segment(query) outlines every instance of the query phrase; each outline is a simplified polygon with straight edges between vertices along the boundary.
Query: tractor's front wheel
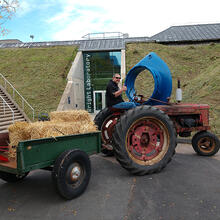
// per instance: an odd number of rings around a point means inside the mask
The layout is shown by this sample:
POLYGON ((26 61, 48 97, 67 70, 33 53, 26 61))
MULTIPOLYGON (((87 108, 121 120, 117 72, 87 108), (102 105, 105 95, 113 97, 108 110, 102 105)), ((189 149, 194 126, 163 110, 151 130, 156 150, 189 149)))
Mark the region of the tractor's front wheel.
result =
POLYGON ((176 142, 176 132, 172 122, 168 116, 165 113, 158 109, 150 106, 140 106, 125 112, 125 114, 121 116, 120 121, 116 124, 114 133, 113 134, 113 141, 115 153, 116 158, 122 166, 133 174, 138 175, 143 175, 161 171, 167 164, 171 159, 175 152, 176 142))
POLYGON ((101 110, 96 116, 94 120, 95 124, 99 127, 98 128, 101 132, 101 137, 102 143, 101 152, 106 155, 109 156, 113 156, 114 154, 114 152, 112 144, 112 135, 114 128, 114 127, 118 120, 120 116, 120 114, 115 114, 108 108, 104 108, 106 109, 101 110))
POLYGON ((192 144, 193 148, 198 155, 205 156, 212 156, 216 154, 219 151, 220 147, 220 142, 217 136, 214 134, 207 131, 202 131, 195 134, 192 139, 192 144))

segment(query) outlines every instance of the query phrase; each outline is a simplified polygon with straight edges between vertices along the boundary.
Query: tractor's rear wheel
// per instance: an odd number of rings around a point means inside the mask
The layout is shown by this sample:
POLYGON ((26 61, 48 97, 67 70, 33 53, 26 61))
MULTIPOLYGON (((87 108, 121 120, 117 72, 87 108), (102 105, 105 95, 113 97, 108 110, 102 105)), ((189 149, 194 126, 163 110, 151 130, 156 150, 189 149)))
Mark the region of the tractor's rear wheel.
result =
POLYGON ((113 114, 113 112, 108 108, 104 108, 106 109, 101 110, 96 116, 94 120, 95 124, 99 127, 98 128, 101 132, 102 145, 101 150, 102 153, 108 156, 113 156, 114 154, 114 152, 112 144, 112 135, 114 128, 114 127, 118 120, 120 116, 121 115, 113 114))
POLYGON ((173 124, 169 117, 165 113, 158 109, 150 106, 141 106, 130 110, 120 117, 120 121, 116 124, 114 133, 113 134, 113 141, 115 153, 116 158, 122 166, 133 174, 138 175, 143 175, 161 171, 167 164, 171 159, 175 152, 176 142, 176 132, 173 124))
POLYGON ((198 155, 205 156, 212 156, 216 154, 219 151, 220 147, 220 142, 217 136, 214 134, 207 131, 203 131, 195 134, 192 139, 192 144, 193 148, 198 155))

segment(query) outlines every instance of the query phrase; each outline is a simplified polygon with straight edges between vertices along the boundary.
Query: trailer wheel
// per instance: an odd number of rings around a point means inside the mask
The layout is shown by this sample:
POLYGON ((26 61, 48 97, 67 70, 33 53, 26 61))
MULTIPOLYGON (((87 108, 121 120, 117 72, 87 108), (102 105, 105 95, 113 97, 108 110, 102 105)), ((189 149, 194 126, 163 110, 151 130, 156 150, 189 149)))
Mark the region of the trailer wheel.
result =
POLYGON ((216 154, 219 150, 220 146, 220 142, 217 136, 214 134, 207 131, 203 131, 195 134, 192 139, 192 144, 193 148, 198 155, 205 156, 212 156, 216 154))
POLYGON ((21 181, 30 173, 28 172, 24 173, 26 174, 20 175, 14 174, 1 171, 0 172, 0 178, 5 181, 11 183, 13 183, 21 181))
POLYGON ((52 174, 52 178, 56 188, 60 195, 66 199, 69 200, 81 195, 85 190, 86 189, 90 179, 91 173, 91 166, 89 156, 84 152, 83 151, 74 149, 75 150, 68 150, 62 153, 56 160, 53 169, 52 174))
POLYGON ((121 116, 120 120, 116 126, 113 135, 113 141, 115 150, 115 154, 116 158, 122 166, 133 174, 138 175, 142 175, 149 174, 161 171, 171 160, 175 152, 176 142, 176 131, 172 122, 168 116, 165 113, 158 109, 150 106, 140 106, 133 109, 129 110, 122 116, 121 116))
POLYGON ((108 109, 110 108, 106 108, 102 110, 96 115, 96 116, 94 120, 95 124, 99 127, 98 128, 101 132, 101 137, 102 143, 101 152, 106 155, 109 156, 113 156, 114 154, 114 152, 112 144, 112 135, 114 127, 117 122, 119 117, 121 116, 117 115, 113 115, 113 112, 108 109))

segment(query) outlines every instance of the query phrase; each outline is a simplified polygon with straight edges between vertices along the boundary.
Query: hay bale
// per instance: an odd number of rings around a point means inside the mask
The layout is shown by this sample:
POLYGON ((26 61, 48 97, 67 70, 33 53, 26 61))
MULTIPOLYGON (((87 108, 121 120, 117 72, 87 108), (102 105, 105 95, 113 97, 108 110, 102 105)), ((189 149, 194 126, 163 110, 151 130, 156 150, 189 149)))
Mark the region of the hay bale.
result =
POLYGON ((73 134, 78 134, 79 132, 79 130, 80 122, 74 122, 76 123, 70 122, 54 122, 49 121, 45 122, 38 122, 32 123, 30 124, 28 129, 30 134, 31 139, 37 139, 49 137, 53 137, 66 135, 73 134))
POLYGON ((75 122, 79 121, 84 122, 84 121, 89 123, 91 120, 91 118, 89 114, 86 110, 73 110, 71 111, 59 111, 61 112, 55 111, 50 113, 50 119, 51 121, 62 122, 75 122))
POLYGON ((88 122, 90 123, 84 123, 80 125, 79 129, 79 133, 82 133, 80 134, 85 133, 94 132, 98 130, 97 127, 93 121, 88 122))
POLYGON ((16 147, 20 141, 22 141, 30 139, 30 136, 28 130, 27 131, 28 123, 26 122, 15 122, 14 124, 10 125, 8 129, 9 131, 9 139, 10 141, 9 150, 8 154, 9 158, 15 158, 16 156, 16 147))
MULTIPOLYGON (((97 131, 97 128, 93 121, 92 121, 88 112, 84 110, 75 111, 51 112, 50 117, 52 121, 36 122, 32 123, 22 122, 17 122, 9 127, 9 134, 10 146, 17 146, 20 141, 36 139, 52 137, 62 136, 66 135, 79 134, 97 131)), ((9 157, 16 157, 16 148, 10 147, 9 152, 9 157)))
POLYGON ((9 131, 9 135, 10 145, 13 146, 17 146, 20 141, 22 141, 30 139, 30 135, 28 131, 28 129, 29 123, 25 122, 15 122, 14 124, 10 125, 8 129, 9 131))
POLYGON ((16 158, 16 154, 17 150, 16 152, 16 146, 9 146, 9 150, 6 156, 8 155, 8 159, 12 160, 16 158))

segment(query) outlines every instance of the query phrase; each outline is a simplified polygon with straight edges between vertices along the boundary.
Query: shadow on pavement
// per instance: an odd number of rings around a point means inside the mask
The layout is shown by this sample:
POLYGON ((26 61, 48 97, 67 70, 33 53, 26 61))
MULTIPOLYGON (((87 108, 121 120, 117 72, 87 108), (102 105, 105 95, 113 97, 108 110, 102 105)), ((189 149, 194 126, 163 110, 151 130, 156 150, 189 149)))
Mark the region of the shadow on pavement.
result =
POLYGON ((91 156, 92 168, 92 176, 88 188, 82 196, 70 201, 63 200, 56 192, 53 185, 50 172, 41 170, 32 172, 23 182, 12 184, 5 183, 0 179, 0 208, 1 214, 0 219, 17 219, 51 219, 55 220, 66 219, 82 220, 86 219, 95 220, 135 220, 142 219, 159 220, 163 219, 167 220, 186 219, 220 219, 220 199, 219 195, 220 191, 220 161, 212 158, 202 157, 196 155, 191 149, 185 149, 183 145, 183 149, 177 149, 177 152, 170 164, 160 173, 144 176, 132 176, 118 164, 114 158, 103 157, 102 154, 91 156))

